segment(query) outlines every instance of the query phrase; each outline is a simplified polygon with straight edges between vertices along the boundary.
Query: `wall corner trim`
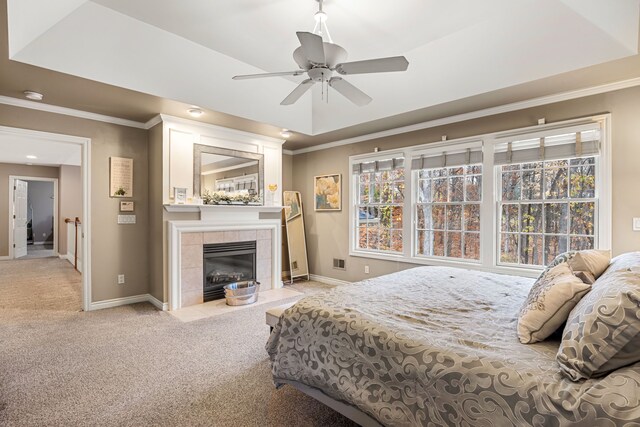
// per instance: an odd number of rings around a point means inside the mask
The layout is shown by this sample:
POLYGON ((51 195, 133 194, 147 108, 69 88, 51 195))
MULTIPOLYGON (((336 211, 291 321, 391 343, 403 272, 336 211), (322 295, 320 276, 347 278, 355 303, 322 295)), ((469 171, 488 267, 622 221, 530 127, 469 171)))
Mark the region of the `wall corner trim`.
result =
POLYGON ((163 303, 150 294, 142 294, 138 295, 112 299, 95 302, 90 303, 89 311, 104 309, 143 302, 149 302, 157 308, 163 311, 168 310, 168 303, 163 303))
POLYGON ((311 280, 327 284, 339 286, 340 285, 347 285, 353 283, 351 282, 342 280, 313 274, 310 274, 310 280, 311 280))
POLYGON ((168 311, 168 302, 163 302, 158 299, 152 295, 151 294, 147 294, 148 298, 148 302, 149 302, 153 305, 160 310, 164 311, 168 311))
POLYGON ((162 116, 163 115, 159 114, 157 115, 148 121, 144 124, 144 128, 148 130, 157 125, 158 124, 162 123, 162 116))

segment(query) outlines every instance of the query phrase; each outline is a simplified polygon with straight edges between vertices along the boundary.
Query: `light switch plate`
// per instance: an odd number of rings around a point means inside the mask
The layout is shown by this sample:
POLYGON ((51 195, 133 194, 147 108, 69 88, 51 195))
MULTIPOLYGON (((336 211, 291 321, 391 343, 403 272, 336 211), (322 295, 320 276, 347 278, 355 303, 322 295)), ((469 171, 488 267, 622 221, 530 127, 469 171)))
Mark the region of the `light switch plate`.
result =
POLYGON ((640 231, 640 218, 633 218, 633 231, 640 231))
POLYGON ((117 222, 119 224, 136 224, 136 215, 118 215, 117 222))

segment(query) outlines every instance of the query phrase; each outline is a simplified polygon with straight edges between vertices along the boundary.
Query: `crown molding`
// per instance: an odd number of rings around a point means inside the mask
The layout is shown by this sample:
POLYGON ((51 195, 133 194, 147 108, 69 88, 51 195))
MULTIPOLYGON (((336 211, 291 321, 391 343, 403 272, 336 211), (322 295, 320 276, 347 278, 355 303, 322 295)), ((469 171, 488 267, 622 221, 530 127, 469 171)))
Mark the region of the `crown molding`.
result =
POLYGON ((633 87, 640 86, 640 77, 627 80, 551 95, 479 110, 471 112, 442 118, 407 126, 331 142, 291 151, 295 155, 307 153, 371 140, 430 128, 490 116, 550 104, 633 87))
POLYGON ((282 151, 283 154, 288 155, 293 155, 296 153, 292 150, 288 150, 284 149, 282 151))
POLYGON ((12 106, 65 115, 85 119, 104 122, 119 125, 141 129, 145 129, 145 124, 140 122, 94 113, 44 103, 4 96, 0 96, 0 104, 10 105, 12 106))
POLYGON ((159 114, 157 115, 148 121, 144 124, 144 128, 148 130, 149 129, 150 129, 158 124, 162 123, 162 116, 163 115, 159 114))

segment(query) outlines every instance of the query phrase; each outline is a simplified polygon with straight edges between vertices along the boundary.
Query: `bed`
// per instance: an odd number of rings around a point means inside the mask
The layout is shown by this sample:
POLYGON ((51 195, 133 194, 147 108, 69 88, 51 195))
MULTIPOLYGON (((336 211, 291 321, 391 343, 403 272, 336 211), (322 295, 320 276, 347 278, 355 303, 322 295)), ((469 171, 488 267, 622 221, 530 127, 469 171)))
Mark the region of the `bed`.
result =
POLYGON ((583 426, 636 425, 640 422, 640 363, 621 368, 603 378, 572 382, 561 374, 556 359, 560 338, 529 345, 519 344, 515 331, 518 312, 532 284, 532 279, 445 267, 420 267, 336 288, 329 292, 306 297, 284 312, 275 327, 267 344, 275 385, 292 384, 325 402, 332 401, 363 417, 349 416, 362 424, 377 423, 388 426, 444 425, 477 426, 490 425, 583 426))

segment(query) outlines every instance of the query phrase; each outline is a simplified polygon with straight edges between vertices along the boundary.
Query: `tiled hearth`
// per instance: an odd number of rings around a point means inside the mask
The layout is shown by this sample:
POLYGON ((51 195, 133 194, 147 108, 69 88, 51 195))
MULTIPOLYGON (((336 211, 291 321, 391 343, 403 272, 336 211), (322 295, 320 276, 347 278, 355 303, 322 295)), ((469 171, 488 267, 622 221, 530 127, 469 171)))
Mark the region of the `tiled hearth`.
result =
POLYGON ((202 232, 184 232, 181 237, 180 260, 180 273, 181 278, 180 285, 181 307, 185 307, 203 303, 203 244, 226 243, 256 241, 256 280, 261 283, 261 291, 271 289, 273 257, 272 229, 244 229, 242 230, 233 230, 202 232))

